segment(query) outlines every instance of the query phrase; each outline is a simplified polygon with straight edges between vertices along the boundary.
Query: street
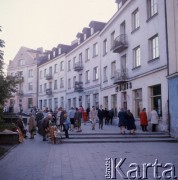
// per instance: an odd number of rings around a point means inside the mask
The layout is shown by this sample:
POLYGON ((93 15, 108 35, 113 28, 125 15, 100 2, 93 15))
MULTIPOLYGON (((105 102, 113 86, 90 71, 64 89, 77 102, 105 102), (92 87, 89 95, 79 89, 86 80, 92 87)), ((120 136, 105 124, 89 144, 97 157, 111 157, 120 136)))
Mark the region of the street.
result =
MULTIPOLYGON (((124 143, 72 143, 52 144, 49 142, 43 142, 41 135, 36 135, 34 140, 27 139, 22 143, 13 148, 4 158, 0 160, 0 179, 3 180, 102 180, 106 179, 106 158, 111 158, 114 160, 116 157, 118 162, 122 159, 126 158, 121 167, 116 169, 115 179, 126 179, 127 172, 134 168, 128 167, 133 163, 140 168, 140 174, 135 171, 131 176, 136 176, 141 175, 143 180, 143 164, 156 164, 156 159, 163 166, 158 169, 158 174, 163 180, 163 171, 171 168, 165 167, 166 163, 171 163, 175 167, 174 172, 170 170, 166 177, 171 176, 171 179, 175 179, 178 174, 178 143, 164 142, 146 142, 124 143)), ((154 167, 149 167, 146 173, 147 178, 153 180, 154 178, 154 167)), ((86 129, 83 126, 83 131, 86 129)))

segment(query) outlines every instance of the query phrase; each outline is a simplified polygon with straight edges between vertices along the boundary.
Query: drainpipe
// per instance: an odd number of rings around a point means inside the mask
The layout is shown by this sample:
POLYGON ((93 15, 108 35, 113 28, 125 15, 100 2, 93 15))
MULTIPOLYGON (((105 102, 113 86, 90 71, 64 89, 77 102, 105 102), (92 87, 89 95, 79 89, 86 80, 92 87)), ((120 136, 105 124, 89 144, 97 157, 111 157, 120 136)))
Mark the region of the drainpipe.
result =
MULTIPOLYGON (((167 17, 167 9, 166 0, 164 0, 165 14, 165 29, 166 33, 165 31, 166 39, 166 48, 167 62, 167 78, 169 75, 169 54, 168 39, 168 32, 167 17)), ((167 100, 168 104, 168 129, 169 135, 171 130, 170 125, 171 127, 170 118, 169 103, 169 82, 168 85, 168 102, 167 100)))

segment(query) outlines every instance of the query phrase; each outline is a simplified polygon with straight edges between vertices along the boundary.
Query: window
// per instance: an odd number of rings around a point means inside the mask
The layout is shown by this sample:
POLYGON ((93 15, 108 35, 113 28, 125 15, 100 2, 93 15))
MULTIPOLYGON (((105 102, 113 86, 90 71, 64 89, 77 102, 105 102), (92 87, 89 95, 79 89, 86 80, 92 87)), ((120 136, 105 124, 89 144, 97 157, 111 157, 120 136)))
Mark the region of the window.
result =
POLYGON ((45 69, 44 69, 44 76, 45 78, 47 74, 47 70, 45 69))
POLYGON ((98 54, 98 43, 95 43, 93 46, 93 57, 97 56, 98 54))
POLYGON ((71 79, 68 79, 68 89, 71 89, 71 79))
POLYGON ((60 78, 60 88, 64 88, 64 78, 60 78))
POLYGON ((117 117, 118 114, 117 109, 117 94, 113 94, 112 96, 111 94, 111 108, 113 109, 114 113, 114 117, 117 117))
POLYGON ((50 65, 49 70, 49 75, 52 75, 52 67, 50 65))
POLYGON ((85 33, 84 35, 84 40, 88 39, 87 38, 87 35, 85 33))
POLYGON ((76 77, 75 75, 73 78, 73 87, 75 87, 76 77))
POLYGON ((94 34, 94 28, 92 26, 91 31, 91 35, 94 34))
POLYGON ((49 82, 49 89, 53 90, 52 89, 52 82, 49 82))
POLYGON ((32 108, 33 106, 33 98, 28 98, 28 108, 32 108))
POLYGON ((53 52, 53 57, 57 56, 56 55, 56 52, 54 50, 53 52))
POLYGON ((137 8, 132 14, 132 30, 135 30, 140 27, 139 13, 139 11, 137 8))
POLYGON ((90 95, 86 95, 85 97, 85 101, 86 107, 85 105, 86 108, 90 107, 90 95))
POLYGON ((90 71, 88 69, 86 72, 86 83, 89 83, 90 81, 90 73, 89 75, 90 71))
POLYGON ((142 89, 137 89, 134 91, 135 101, 135 117, 138 118, 139 118, 139 114, 142 109, 142 89))
POLYGON ((116 71, 116 62, 115 61, 111 63, 111 77, 112 79, 115 75, 116 71))
POLYGON ((40 89, 39 92, 42 93, 42 85, 40 85, 40 89))
POLYGON ((153 16, 158 13, 157 2, 157 0, 147 0, 147 9, 148 19, 152 17, 153 16))
POLYGON ((99 108, 99 93, 95 93, 97 94, 93 94, 93 105, 97 108, 99 108))
POLYGON ((104 103, 104 107, 108 109, 108 96, 105 96, 103 99, 104 103))
POLYGON ((42 79, 42 71, 40 71, 40 79, 42 79))
POLYGON ((71 69, 71 60, 69 60, 68 63, 68 71, 72 70, 71 69))
POLYGON ((151 109, 152 109, 154 108, 157 112, 159 116, 162 116, 162 105, 161 90, 161 85, 154 85, 156 86, 152 86, 151 89, 151 109))
POLYGON ((58 54, 61 54, 61 48, 58 48, 58 54))
POLYGON ((82 53, 80 53, 79 56, 79 61, 82 65, 82 53))
POLYGON ((79 74, 79 81, 82 82, 83 82, 82 79, 82 74, 79 74))
POLYGON ((93 70, 93 80, 98 80, 99 78, 98 66, 97 68, 96 66, 93 70))
POLYGON ((106 65, 103 70, 103 79, 105 83, 107 80, 107 69, 108 69, 106 65))
POLYGON ((28 90, 31 91, 33 90, 33 85, 30 81, 30 83, 28 83, 28 90))
POLYGON ((71 99, 68 99, 68 109, 71 109, 71 99))
POLYGON ((76 57, 74 57, 73 60, 73 69, 75 67, 76 59, 76 57))
POLYGON ((20 59, 19 61, 19 65, 22 66, 26 65, 25 64, 25 60, 24 59, 20 59))
POLYGON ((115 35, 115 31, 114 30, 111 34, 111 50, 114 46, 115 35))
POLYGON ((64 71, 64 61, 61 61, 60 66, 60 71, 64 71))
POLYGON ((48 55, 48 60, 50 60, 50 52, 48 55))
POLYGON ((47 107, 47 99, 45 99, 44 102, 44 107, 47 107))
POLYGON ((58 108, 58 98, 54 98, 54 107, 55 109, 58 108))
POLYGON ((134 61, 134 68, 137 67, 139 67, 141 64, 140 49, 140 46, 136 47, 133 51, 133 53, 134 59, 133 57, 134 61))
POLYGON ((158 58, 159 58, 159 48, 158 35, 155 36, 149 39, 149 52, 150 50, 149 54, 150 56, 150 60, 152 60, 158 58))
POLYGON ((73 98, 73 107, 76 108, 76 100, 77 102, 76 98, 73 98))
POLYGON ((28 77, 33 77, 33 70, 31 68, 28 72, 28 77))
POLYGON ((60 99, 61 105, 59 106, 64 107, 64 97, 61 97, 60 99))
POLYGON ((56 79, 54 82, 54 90, 58 89, 58 84, 56 79))
POLYGON ((58 71, 58 65, 56 63, 54 66, 54 73, 57 73, 58 71))
POLYGON ((106 38, 103 42, 103 55, 106 55, 108 51, 107 48, 107 40, 106 38))
POLYGON ((44 86, 44 92, 46 92, 47 87, 47 83, 45 83, 44 86))
POLYGON ((85 56, 85 61, 89 61, 90 59, 90 49, 88 47, 85 52, 86 53, 85 56))

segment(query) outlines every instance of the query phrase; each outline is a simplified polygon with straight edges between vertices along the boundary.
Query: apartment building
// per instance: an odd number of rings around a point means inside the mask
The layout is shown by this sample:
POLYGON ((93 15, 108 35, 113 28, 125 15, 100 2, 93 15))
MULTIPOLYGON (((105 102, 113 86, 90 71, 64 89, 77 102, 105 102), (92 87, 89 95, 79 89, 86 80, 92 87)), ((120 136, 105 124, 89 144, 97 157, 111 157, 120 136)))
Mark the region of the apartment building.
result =
POLYGON ((67 88, 66 92, 67 100, 67 109, 70 109, 72 107, 79 107, 81 104, 85 109, 88 107, 94 106, 99 107, 99 100, 101 95, 100 92, 100 84, 101 80, 100 69, 100 61, 99 38, 99 32, 104 28, 105 24, 106 23, 95 21, 91 21, 88 27, 83 28, 82 33, 78 33, 76 37, 77 37, 78 46, 67 54, 66 56, 67 68, 67 75, 66 73, 67 81, 67 88))
POLYGON ((29 48, 23 47, 21 47, 18 52, 14 59, 10 61, 8 67, 7 71, 7 75, 14 76, 18 79, 19 82, 17 86, 17 93, 12 94, 14 95, 10 100, 9 99, 7 104, 9 108, 9 111, 14 112, 18 112, 22 111, 26 113, 28 113, 32 107, 37 106, 37 60, 41 55, 42 57, 43 52, 42 48, 35 50, 29 48))
POLYGON ((167 77, 167 49, 165 40, 166 34, 166 25, 164 20, 165 16, 165 4, 160 0, 149 0, 145 1, 139 0, 136 1, 128 0, 126 1, 118 1, 118 3, 125 2, 122 6, 117 5, 119 8, 117 12, 110 20, 105 27, 100 33, 101 64, 102 83, 101 86, 103 106, 116 109, 115 111, 122 107, 131 110, 136 118, 139 118, 139 113, 144 106, 147 110, 148 116, 150 111, 155 107, 160 117, 159 128, 162 130, 168 130, 168 92, 166 75, 167 77))
POLYGON ((47 52, 46 56, 45 56, 40 59, 39 58, 38 71, 39 80, 38 83, 38 106, 41 110, 42 109, 46 107, 53 110, 58 107, 66 107, 65 98, 66 100, 66 56, 65 56, 68 51, 71 50, 71 46, 66 45, 62 44, 57 45, 59 46, 53 48, 51 51, 47 52))
POLYGON ((171 135, 178 137, 178 113, 177 109, 178 105, 178 33, 177 35, 178 29, 178 0, 169 0, 171 1, 166 1, 167 15, 167 26, 168 38, 167 36, 168 42, 168 83, 169 95, 169 99, 170 125, 170 129, 171 135))

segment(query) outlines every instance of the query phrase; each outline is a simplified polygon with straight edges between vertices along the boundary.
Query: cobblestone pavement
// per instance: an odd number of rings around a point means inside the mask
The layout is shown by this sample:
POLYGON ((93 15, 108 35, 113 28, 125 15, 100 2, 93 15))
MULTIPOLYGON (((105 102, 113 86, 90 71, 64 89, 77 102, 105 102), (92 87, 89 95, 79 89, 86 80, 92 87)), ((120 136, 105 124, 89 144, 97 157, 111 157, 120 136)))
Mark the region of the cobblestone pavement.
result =
MULTIPOLYGON (((142 163, 150 163, 154 164, 156 158, 164 167, 166 163, 172 163, 175 167, 175 175, 178 176, 178 143, 106 143, 94 143, 86 144, 88 143, 80 144, 67 144, 63 143, 54 145, 49 142, 42 142, 42 136, 36 135, 34 140, 27 139, 16 147, 11 150, 4 158, 0 160, 0 180, 102 180, 106 179, 105 176, 106 167, 105 166, 106 161, 104 160, 107 158, 118 158, 118 162, 121 158, 126 159, 122 166, 123 171, 125 175, 130 168, 129 165, 132 163, 136 163, 140 168, 142 176, 142 163)), ((148 179, 154 180, 153 174, 154 176, 153 168, 148 168, 148 179)), ((158 173, 161 177, 165 168, 160 168, 158 173)), ((84 127, 83 125, 83 131, 89 131, 89 126, 84 127)), ((122 179, 118 172, 116 174, 116 179, 122 179)), ((105 127, 103 131, 107 131, 110 127, 112 130, 112 126, 108 127, 105 127)), ((117 130, 113 126, 114 132, 117 130)))

